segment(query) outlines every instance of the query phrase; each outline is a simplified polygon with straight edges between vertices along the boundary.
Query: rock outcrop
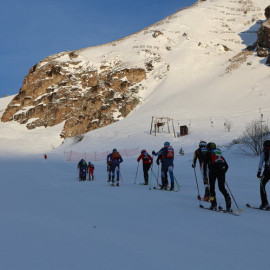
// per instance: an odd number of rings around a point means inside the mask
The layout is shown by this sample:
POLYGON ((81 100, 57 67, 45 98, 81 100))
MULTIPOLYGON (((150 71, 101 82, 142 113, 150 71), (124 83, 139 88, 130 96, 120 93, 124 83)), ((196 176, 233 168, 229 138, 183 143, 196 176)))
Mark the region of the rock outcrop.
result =
POLYGON ((32 129, 42 126, 52 126, 65 122, 61 135, 64 138, 78 135, 110 124, 126 116, 139 102, 139 98, 137 94, 142 86, 138 84, 146 78, 146 68, 128 67, 117 61, 107 65, 103 65, 95 68, 81 60, 77 52, 65 52, 45 59, 30 69, 29 74, 25 77, 22 88, 9 105, 3 115, 1 120, 4 122, 14 120, 22 124, 26 124, 28 129, 32 129), (59 59, 67 59, 64 61, 59 61, 59 59))
POLYGON ((270 62, 270 57, 269 53, 270 49, 270 6, 268 6, 265 10, 265 15, 267 20, 263 23, 258 31, 257 36, 257 53, 259 57, 266 57, 268 56, 266 63, 267 64, 269 64, 270 62))

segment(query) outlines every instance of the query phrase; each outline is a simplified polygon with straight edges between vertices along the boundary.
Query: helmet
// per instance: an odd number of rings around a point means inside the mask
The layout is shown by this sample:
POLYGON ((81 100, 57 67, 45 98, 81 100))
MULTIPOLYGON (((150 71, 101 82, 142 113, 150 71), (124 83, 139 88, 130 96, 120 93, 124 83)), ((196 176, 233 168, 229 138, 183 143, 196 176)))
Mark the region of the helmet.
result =
POLYGON ((141 154, 143 154, 147 152, 144 148, 142 151, 141 149, 141 154))
POLYGON ((166 146, 170 146, 170 143, 169 142, 165 142, 164 144, 165 148, 166 146))
POLYGON ((207 143, 204 141, 200 141, 199 146, 200 148, 205 147, 207 147, 207 143))
POLYGON ((91 165, 91 162, 88 162, 88 165, 91 165))
POLYGON ((267 140, 263 142, 263 148, 265 148, 265 149, 270 147, 270 140, 267 140))
POLYGON ((112 151, 112 152, 116 152, 117 150, 115 147, 112 151))
POLYGON ((212 150, 212 149, 216 149, 216 144, 213 142, 209 142, 207 145, 207 149, 212 150))

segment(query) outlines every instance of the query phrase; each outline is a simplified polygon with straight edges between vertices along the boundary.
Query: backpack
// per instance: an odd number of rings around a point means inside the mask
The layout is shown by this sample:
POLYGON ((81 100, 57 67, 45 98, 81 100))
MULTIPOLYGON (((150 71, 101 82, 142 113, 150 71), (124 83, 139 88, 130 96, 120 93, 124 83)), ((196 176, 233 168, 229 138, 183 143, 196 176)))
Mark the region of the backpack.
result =
POLYGON ((166 153, 166 158, 174 158, 174 150, 172 146, 167 146, 166 153))
POLYGON ((211 162, 213 165, 216 164, 222 164, 222 166, 225 162, 225 160, 220 149, 216 148, 217 149, 212 149, 210 152, 211 158, 211 162))
POLYGON ((120 159, 120 153, 116 151, 114 151, 111 156, 113 161, 115 159, 120 159))
POLYGON ((201 147, 203 148, 199 148, 198 153, 198 157, 200 162, 204 162, 206 159, 207 153, 208 151, 206 147, 201 147))
POLYGON ((144 153, 143 154, 143 161, 148 161, 151 159, 148 157, 148 153, 146 152, 144 153))

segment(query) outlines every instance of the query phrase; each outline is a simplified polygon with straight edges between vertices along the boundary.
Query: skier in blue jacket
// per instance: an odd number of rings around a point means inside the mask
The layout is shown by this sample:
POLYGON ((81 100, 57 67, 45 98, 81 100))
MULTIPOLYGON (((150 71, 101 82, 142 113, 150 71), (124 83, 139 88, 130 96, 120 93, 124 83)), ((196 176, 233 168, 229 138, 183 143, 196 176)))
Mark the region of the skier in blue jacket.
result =
MULTIPOLYGON (((170 190, 174 190, 174 176, 173 171, 174 163, 173 165, 174 157, 174 150, 172 146, 171 146, 169 142, 165 142, 164 145, 165 146, 158 151, 158 152, 153 151, 152 153, 154 156, 158 156, 161 154, 163 155, 164 159, 163 158, 162 170, 161 175, 162 173, 162 178, 165 179, 168 172, 169 172, 169 174, 171 182, 170 190)), ((163 185, 165 184, 162 184, 161 189, 167 188, 163 185)))
POLYGON ((107 157, 107 163, 109 166, 109 182, 112 181, 112 185, 114 185, 115 173, 116 170, 117 180, 116 178, 117 182, 116 185, 119 186, 120 172, 120 163, 124 162, 120 154, 117 150, 118 149, 113 149, 112 153, 110 153, 107 157))
POLYGON ((79 181, 84 181, 86 180, 86 176, 87 164, 85 160, 83 159, 81 159, 78 164, 77 166, 79 170, 79 181))

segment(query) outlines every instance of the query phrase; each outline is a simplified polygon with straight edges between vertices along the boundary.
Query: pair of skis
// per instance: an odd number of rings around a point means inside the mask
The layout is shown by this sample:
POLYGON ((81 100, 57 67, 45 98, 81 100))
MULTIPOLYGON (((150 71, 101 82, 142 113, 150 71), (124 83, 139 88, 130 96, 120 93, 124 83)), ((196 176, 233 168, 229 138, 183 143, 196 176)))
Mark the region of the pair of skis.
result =
POLYGON ((220 206, 215 209, 213 209, 206 207, 201 204, 199 204, 199 207, 206 210, 213 211, 221 213, 226 213, 237 216, 240 216, 239 212, 233 211, 234 210, 228 211, 224 209, 220 206))
POLYGON ((270 211, 270 209, 267 208, 267 209, 262 208, 258 207, 251 206, 248 202, 246 205, 248 208, 260 210, 265 211, 270 211))
POLYGON ((174 189, 172 190, 166 188, 165 190, 165 188, 163 189, 155 187, 152 188, 155 190, 167 191, 172 192, 170 191, 177 192, 179 191, 174 189))
MULTIPOLYGON (((219 206, 217 209, 211 209, 207 207, 205 207, 201 204, 199 204, 199 206, 200 208, 212 211, 214 211, 222 213, 226 213, 237 216, 240 216, 240 211, 228 211, 219 206)), ((259 208, 261 207, 256 207, 252 206, 248 203, 247 202, 246 207, 247 207, 251 209, 254 209, 264 211, 270 211, 270 209, 266 208, 266 209, 259 208)))

